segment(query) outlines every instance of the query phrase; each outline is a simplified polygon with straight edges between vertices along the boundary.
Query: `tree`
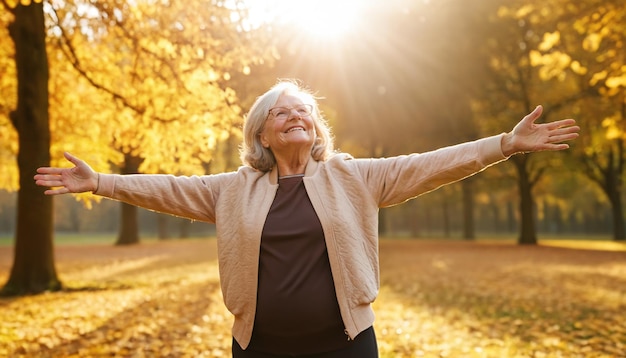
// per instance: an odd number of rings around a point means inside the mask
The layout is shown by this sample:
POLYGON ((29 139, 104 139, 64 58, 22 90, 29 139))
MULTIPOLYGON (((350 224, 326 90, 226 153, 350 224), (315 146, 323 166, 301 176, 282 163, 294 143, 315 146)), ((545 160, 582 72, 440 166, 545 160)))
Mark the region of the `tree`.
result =
MULTIPOLYGON (((15 46, 15 72, 17 79, 17 97, 10 92, 0 100, 0 139, 18 137, 18 141, 2 141, 0 160, 10 158, 12 151, 18 151, 19 184, 11 181, 12 165, 8 165, 7 174, 0 182, 6 188, 20 186, 14 265, 4 291, 9 294, 32 293, 61 288, 54 266, 52 243, 52 199, 33 183, 32 177, 37 167, 50 165, 52 151, 57 161, 64 150, 89 151, 89 162, 102 172, 111 164, 121 168, 125 156, 140 157, 143 172, 203 173, 203 169, 213 160, 213 150, 228 141, 231 134, 236 135, 241 119, 235 91, 228 86, 229 71, 248 72, 248 65, 262 60, 271 50, 253 36, 241 18, 235 16, 240 10, 238 2, 222 2, 208 1, 157 6, 148 2, 103 1, 97 2, 31 3, 2 0, 0 4, 7 10, 0 15, 3 24, 11 21, 8 29, 15 46), (17 108, 9 114, 15 131, 7 129, 3 122, 14 97, 17 108), (57 71, 49 82, 49 64, 57 71), (49 100, 58 105, 49 114, 49 100)), ((2 75, 0 89, 5 93, 12 77, 2 75)), ((13 67, 7 65, 6 74, 10 75, 13 67)), ((1 53, 9 53, 3 46, 1 53)))
POLYGON ((553 2, 550 7, 556 31, 544 33, 544 40, 534 52, 534 64, 540 68, 544 77, 574 78, 578 86, 578 90, 581 95, 578 102, 579 113, 585 120, 583 128, 589 135, 583 137, 581 149, 576 152, 579 161, 584 169, 583 173, 602 190, 611 204, 613 221, 613 236, 615 240, 626 240, 626 226, 622 199, 624 188, 623 176, 626 165, 626 59, 623 48, 626 37, 626 29, 623 25, 626 20, 626 10, 622 2, 610 0, 592 0, 573 4, 561 1, 553 2))
MULTIPOLYGON (((239 136, 241 124, 241 111, 236 93, 230 85, 231 73, 242 72, 248 75, 250 65, 264 60, 271 55, 271 46, 264 46, 263 40, 247 27, 239 2, 225 3, 206 0, 190 3, 171 3, 157 6, 149 1, 132 3, 109 1, 88 4, 77 2, 52 7, 54 26, 59 34, 58 43, 66 58, 81 77, 100 91, 99 101, 110 101, 107 121, 99 123, 100 131, 112 137, 112 146, 123 156, 115 156, 111 161, 124 173, 167 173, 180 174, 203 173, 207 163, 219 160, 220 147, 230 147, 231 138, 239 136)), ((136 207, 123 205, 118 244, 131 244, 139 241, 136 220, 136 207)))
MULTIPOLYGON (((476 107, 486 120, 481 124, 490 131, 508 129, 502 127, 502 123, 508 123, 507 127, 521 116, 533 110, 537 104, 544 104, 543 118, 547 120, 556 110, 574 102, 580 95, 570 82, 560 82, 556 79, 546 80, 541 76, 541 72, 533 63, 533 49, 537 48, 543 39, 543 34, 553 27, 552 22, 544 22, 542 17, 538 16, 544 5, 525 2, 510 2, 505 6, 499 7, 485 28, 483 34, 487 39, 482 47, 486 57, 489 71, 483 80, 488 89, 478 101, 476 107)), ((518 244, 536 244, 537 240, 533 189, 554 164, 552 160, 546 160, 546 155, 542 153, 522 154, 514 155, 509 161, 515 168, 519 198, 520 228, 518 244)), ((550 153, 551 158, 557 158, 556 154, 550 153)))
POLYGON ((62 287, 56 273, 52 247, 52 198, 43 195, 43 190, 35 185, 32 179, 37 167, 50 165, 50 136, 48 112, 48 61, 46 48, 43 6, 42 2, 26 4, 22 3, 11 6, 3 0, 3 6, 15 16, 9 27, 9 34, 15 45, 15 59, 17 79, 17 105, 14 111, 10 112, 10 119, 18 135, 19 148, 17 158, 19 169, 19 183, 17 225, 15 237, 15 250, 14 261, 8 281, 3 288, 2 293, 12 295, 17 294, 38 293, 48 290, 57 290, 62 287))

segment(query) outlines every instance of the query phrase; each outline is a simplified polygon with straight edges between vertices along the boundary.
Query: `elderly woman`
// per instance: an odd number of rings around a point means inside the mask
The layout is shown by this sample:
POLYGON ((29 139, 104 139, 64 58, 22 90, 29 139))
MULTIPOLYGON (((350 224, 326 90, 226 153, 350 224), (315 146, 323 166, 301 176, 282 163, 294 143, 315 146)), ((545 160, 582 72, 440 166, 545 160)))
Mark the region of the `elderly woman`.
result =
POLYGON ((579 129, 572 118, 545 124, 534 123, 541 113, 540 106, 520 121, 511 132, 425 153, 378 159, 358 159, 334 152, 331 134, 312 94, 292 81, 281 81, 257 99, 246 118, 241 156, 244 166, 234 172, 190 177, 165 175, 121 175, 96 173, 84 162, 66 152, 66 158, 74 164, 73 168, 39 168, 35 178, 37 185, 53 187, 45 192, 50 195, 91 191, 95 194, 161 212, 216 224, 221 287, 225 304, 234 317, 232 353, 234 357, 378 357, 377 344, 373 328, 374 314, 371 305, 378 293, 379 277, 377 221, 379 208, 398 204, 444 185, 467 177, 518 152, 567 149, 568 145, 561 142, 577 138, 579 129))

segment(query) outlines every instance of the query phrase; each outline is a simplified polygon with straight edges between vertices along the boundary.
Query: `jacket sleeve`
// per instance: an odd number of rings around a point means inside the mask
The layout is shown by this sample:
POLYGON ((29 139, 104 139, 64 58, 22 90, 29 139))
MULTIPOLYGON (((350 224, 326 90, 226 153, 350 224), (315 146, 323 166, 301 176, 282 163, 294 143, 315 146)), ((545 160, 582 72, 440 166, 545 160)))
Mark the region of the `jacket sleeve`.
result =
POLYGON ((137 174, 130 175, 108 174, 100 174, 98 188, 94 194, 120 201, 147 209, 199 221, 214 223, 216 218, 215 206, 223 186, 232 181, 232 177, 236 173, 225 173, 216 175, 196 176, 185 176, 137 174))
POLYGON ((438 188, 444 185, 455 182, 477 173, 494 164, 507 159, 501 151, 501 142, 502 134, 474 141, 451 146, 428 152, 385 158, 354 160, 358 172, 368 189, 379 203, 379 207, 385 207, 395 205, 438 188))

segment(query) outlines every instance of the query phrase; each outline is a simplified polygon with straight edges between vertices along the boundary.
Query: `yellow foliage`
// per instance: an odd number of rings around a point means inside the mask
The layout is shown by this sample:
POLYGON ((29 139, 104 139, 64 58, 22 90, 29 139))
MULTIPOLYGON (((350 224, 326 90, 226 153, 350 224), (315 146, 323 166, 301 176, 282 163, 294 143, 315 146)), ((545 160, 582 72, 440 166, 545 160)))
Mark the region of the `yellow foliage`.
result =
POLYGON ((598 50, 602 41, 603 38, 601 34, 597 33, 590 33, 584 38, 583 43, 583 49, 590 52, 594 52, 598 50))
MULTIPOLYGON (((171 57, 175 56, 176 54, 175 46, 169 41, 165 39, 161 38, 156 40, 157 41, 155 45, 156 47, 155 49, 157 53, 161 53, 165 55, 167 55, 171 57)), ((147 48, 148 48, 152 47, 148 44, 147 48)))
POLYGON ((606 128, 606 139, 612 140, 624 137, 624 132, 619 125, 621 121, 619 115, 614 115, 614 116, 606 118, 602 121, 602 127, 606 128))
POLYGON ((551 49, 560 42, 560 31, 556 31, 551 33, 549 32, 544 33, 544 34, 542 42, 538 45, 538 49, 541 51, 547 51, 551 49))
POLYGON ((572 61, 570 67, 573 72, 579 75, 584 75, 587 73, 588 69, 582 65, 579 61, 572 61))
MULTIPOLYGON (((227 150, 231 137, 241 138, 241 110, 238 96, 228 83, 236 72, 250 73, 250 65, 266 60, 272 53, 271 47, 253 36, 242 36, 241 28, 231 22, 232 5, 203 0, 191 2, 141 2, 121 3, 104 1, 94 5, 78 4, 73 1, 52 4, 59 19, 63 19, 64 32, 80 67, 92 82, 104 90, 97 89, 74 69, 67 57, 69 47, 64 39, 49 41, 48 53, 50 62, 50 125, 52 137, 51 152, 54 165, 67 165, 61 154, 66 150, 86 159, 97 171, 109 172, 111 164, 118 167, 123 161, 123 153, 132 153, 145 159, 142 169, 148 172, 173 172, 202 174, 208 162, 237 150, 227 150)), ((0 181, 1 188, 15 188, 16 182, 14 158, 17 142, 5 115, 15 102, 15 74, 9 35, 4 35, 0 49, 0 141, 0 165, 6 170, 0 181)), ((0 14, 0 23, 5 24, 8 11, 0 14)))
POLYGON ((504 6, 500 6, 497 11, 497 16, 503 18, 507 17, 511 14, 512 10, 509 8, 504 6))
POLYGON ((554 51, 543 55, 535 50, 530 51, 531 66, 540 66, 539 73, 541 80, 548 80, 555 77, 560 78, 564 75, 566 69, 570 67, 572 60, 568 54, 560 51, 554 51))
POLYGON ((515 17, 519 19, 527 17, 529 14, 535 10, 535 6, 532 4, 526 4, 522 6, 515 12, 515 17))
POLYGON ((14 191, 18 189, 19 178, 16 157, 18 149, 17 138, 17 134, 9 118, 10 111, 14 109, 17 103, 16 72, 14 57, 14 47, 7 30, 8 23, 12 20, 12 15, 7 10, 0 10, 0 168, 2 168, 2 175, 0 175, 0 188, 10 191, 14 191))
POLYGON ((625 137, 623 131, 618 128, 614 127, 609 127, 608 129, 607 127, 606 138, 606 139, 611 140, 612 140, 625 137))
POLYGON ((532 50, 529 52, 530 62, 531 66, 540 66, 544 64, 544 57, 542 53, 536 50, 532 50))
POLYGON ((603 96, 608 97, 612 97, 617 95, 621 93, 621 89, 618 87, 611 88, 609 87, 603 87, 599 89, 599 93, 603 96))
POLYGON ((613 89, 621 86, 626 88, 626 73, 624 73, 620 76, 616 76, 608 77, 605 82, 606 86, 613 89))
POLYGON ((604 70, 603 71, 595 73, 591 78, 589 83, 590 83, 591 86, 595 86, 598 82, 603 80, 607 78, 608 74, 608 71, 604 70))

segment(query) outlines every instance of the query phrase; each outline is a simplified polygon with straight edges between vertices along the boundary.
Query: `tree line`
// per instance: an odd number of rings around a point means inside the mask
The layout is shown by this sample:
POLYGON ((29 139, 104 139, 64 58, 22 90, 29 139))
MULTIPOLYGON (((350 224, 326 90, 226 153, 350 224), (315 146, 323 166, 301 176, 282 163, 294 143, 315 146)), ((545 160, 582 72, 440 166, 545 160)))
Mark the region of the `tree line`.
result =
MULTIPOLYGON (((463 207, 461 200, 462 185, 454 184, 449 187, 420 197, 406 204, 391 208, 381 209, 385 211, 382 236, 391 237, 467 239, 462 215, 463 207)), ((580 237, 609 239, 611 235, 610 205, 598 201, 590 195, 582 195, 571 205, 585 205, 589 207, 582 215, 572 207, 563 208, 560 204, 543 195, 536 195, 536 206, 534 217, 537 223, 537 233, 539 237, 580 237)), ((84 204, 69 196, 54 199, 54 230, 57 235, 85 237, 91 235, 100 238, 104 236, 114 238, 119 229, 120 204, 112 201, 104 201, 93 205, 92 210, 85 210, 84 204)), ((513 238, 519 231, 520 222, 516 207, 517 202, 507 197, 516 195, 510 189, 492 193, 491 197, 481 195, 475 208, 474 227, 476 238, 492 237, 513 238)), ((163 240, 213 236, 215 231, 214 225, 196 222, 157 213, 138 208, 137 219, 138 237, 163 240)), ((0 240, 6 242, 15 231, 16 221, 15 201, 17 194, 0 191, 0 240)))
MULTIPOLYGON (((80 154, 99 172, 201 174, 237 168, 242 117, 252 100, 280 77, 298 77, 326 98, 321 103, 333 126, 339 149, 360 156, 385 156, 431 149, 505 131, 538 104, 543 104, 545 118, 576 117, 582 128, 581 137, 567 153, 517 155, 506 164, 452 186, 449 198, 426 208, 426 214, 455 206, 463 237, 474 238, 477 224, 483 225, 484 211, 492 211, 494 224, 516 219, 519 244, 536 244, 539 221, 551 216, 553 225, 591 227, 604 222, 597 208, 610 208, 613 239, 625 240, 623 211, 624 129, 626 74, 623 49, 625 8, 615 0, 564 1, 512 1, 490 0, 472 4, 458 0, 431 2, 394 0, 368 9, 366 30, 341 43, 328 44, 298 35, 276 24, 252 24, 248 19, 246 1, 128 2, 122 0, 49 2, 1 0, 0 16, 0 63, 0 164, 7 174, 0 178, 0 189, 18 190, 15 232, 15 259, 5 293, 22 293, 61 288, 53 263, 53 201, 31 182, 36 167, 61 164, 63 150, 80 154)), ((139 241, 136 208, 121 204, 117 244, 131 244, 139 241)), ((386 217, 392 210, 381 210, 381 231, 397 219, 386 217)), ((99 205, 86 195, 77 197, 87 205, 99 205)), ((451 215, 442 215, 443 228, 451 215)))

